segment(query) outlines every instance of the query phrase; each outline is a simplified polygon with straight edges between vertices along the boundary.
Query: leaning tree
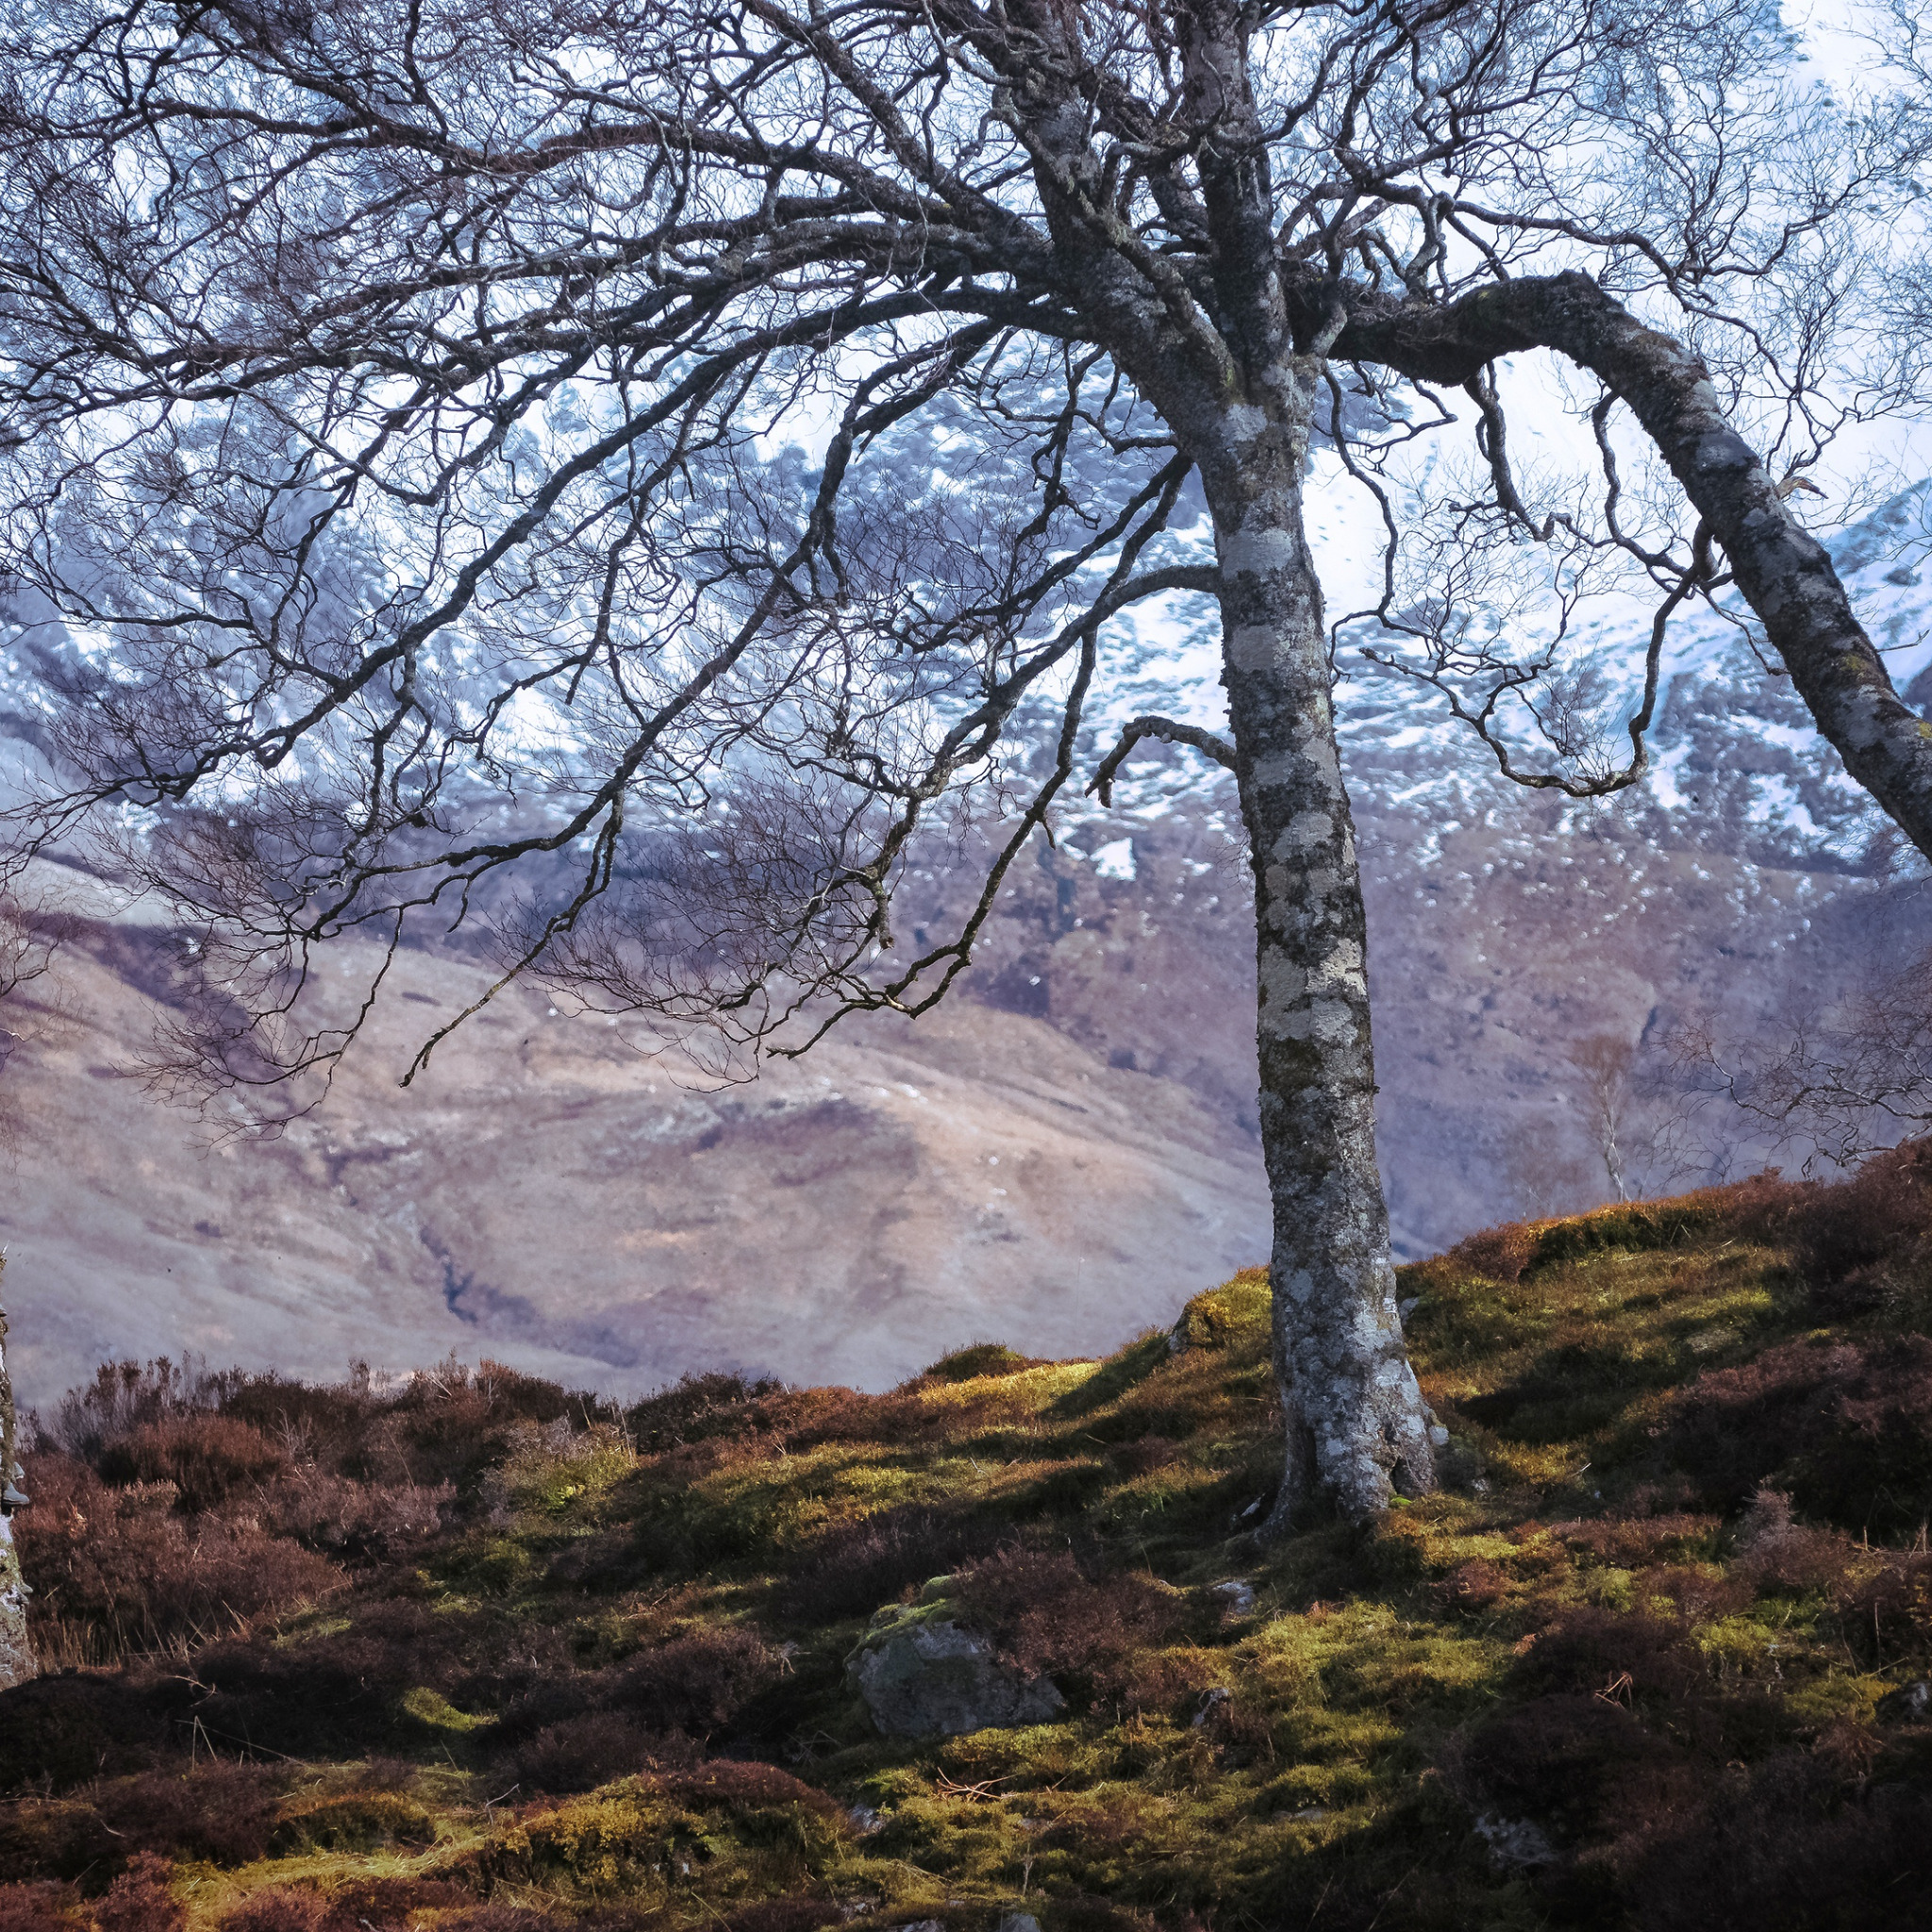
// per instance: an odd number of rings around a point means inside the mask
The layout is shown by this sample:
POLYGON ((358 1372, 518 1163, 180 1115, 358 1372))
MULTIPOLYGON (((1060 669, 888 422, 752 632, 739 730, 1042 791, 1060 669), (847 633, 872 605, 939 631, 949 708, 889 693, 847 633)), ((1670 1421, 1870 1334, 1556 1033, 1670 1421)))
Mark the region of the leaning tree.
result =
POLYGON ((7 456, 4 562, 25 645, 58 625, 35 787, 13 815, 15 857, 94 836, 194 924, 204 992, 190 1047, 206 1080, 311 1093, 358 1028, 395 947, 432 926, 487 920, 509 976, 545 974, 591 1005, 714 1024, 739 1043, 789 1051, 843 1012, 926 1009, 964 970, 1003 874, 1072 786, 1108 787, 1147 737, 1189 746, 1234 773, 1255 878, 1262 1138, 1274 1205, 1274 1336, 1288 1441, 1277 1526, 1315 1490, 1358 1515, 1433 1483, 1429 1417, 1404 1355, 1376 1160, 1363 902, 1332 703, 1335 647, 1303 522, 1311 479, 1360 483, 1392 539, 1367 625, 1378 652, 1441 689, 1514 775, 1591 796, 1640 772, 1667 619, 1688 602, 1749 613, 1854 774, 1932 853, 1932 732, 1903 706, 1789 494, 1858 398, 1835 392, 1886 141, 1802 90, 1765 0, 23 0, 9 10, 0 138, 0 367, 7 456), (1109 637, 1197 598, 1218 611, 1227 728, 1108 710, 1109 637), (1629 758, 1604 759, 1557 672, 1574 600, 1619 571, 1652 602, 1629 758), (890 900, 911 855, 964 812, 993 855, 971 915, 939 943, 895 946, 890 900), (1573 408, 1593 483, 1511 461, 1508 358, 1542 416, 1573 408), (1482 620, 1488 585, 1530 571, 1553 632, 1529 645, 1482 620), (358 932, 382 941, 352 1011, 317 990, 315 949, 358 932), (1474 454, 1419 496, 1401 452, 1460 422, 1474 454), (1098 715, 1119 742, 1083 770, 1098 715))

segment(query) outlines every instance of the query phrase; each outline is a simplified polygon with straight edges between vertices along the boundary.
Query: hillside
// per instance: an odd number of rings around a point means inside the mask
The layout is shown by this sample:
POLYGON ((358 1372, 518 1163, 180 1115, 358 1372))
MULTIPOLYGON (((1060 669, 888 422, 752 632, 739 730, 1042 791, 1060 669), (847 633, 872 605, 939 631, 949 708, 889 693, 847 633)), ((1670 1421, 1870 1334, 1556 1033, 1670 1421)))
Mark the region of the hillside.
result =
POLYGON ((1105 1360, 1034 1361, 982 1344, 879 1396, 703 1375, 622 1411, 492 1365, 327 1386, 116 1366, 41 1417, 18 1532, 45 1661, 67 1670, 0 1696, 0 1927, 318 1932, 663 1927, 794 1932, 850 1923, 937 1932, 1184 1928, 1877 1927, 1923 1924, 1932 1831, 1932 1156, 1908 1147, 1835 1189, 1762 1179, 1675 1200, 1492 1230, 1404 1274, 1419 1372, 1452 1437, 1442 1493, 1400 1507, 1370 1533, 1321 1523, 1267 1550, 1246 1538, 1275 1463, 1262 1280, 1243 1274, 1105 1360), (896 1723, 931 1689, 906 1659, 944 1651, 1024 1723, 952 1736, 880 1735, 846 1670, 858 1645, 866 1697, 896 1723))
POLYGON ((1036 1350, 1091 1354, 1161 1318, 1202 1280, 1265 1252, 1267 1196, 1256 1143, 1188 1089, 1120 1067, 1043 1023, 963 1001, 921 1022, 850 1029, 797 1065, 775 1063, 755 1083, 707 1090, 682 1059, 641 1058, 620 1029, 551 1012, 541 993, 511 993, 447 1044, 432 1079, 400 1091, 394 1077, 427 1027, 476 996, 489 975, 463 960, 405 954, 367 1049, 341 1072, 325 1109, 271 1141, 222 1140, 126 1076, 152 1026, 147 993, 168 991, 165 934, 99 924, 60 961, 65 1015, 12 1020, 40 1033, 0 1079, 1 1224, 23 1400, 45 1404, 106 1356, 203 1355, 312 1378, 338 1375, 352 1357, 394 1371, 450 1353, 487 1354, 531 1373, 632 1395, 691 1369, 741 1369, 887 1388, 947 1347, 1024 1325, 1036 1350))

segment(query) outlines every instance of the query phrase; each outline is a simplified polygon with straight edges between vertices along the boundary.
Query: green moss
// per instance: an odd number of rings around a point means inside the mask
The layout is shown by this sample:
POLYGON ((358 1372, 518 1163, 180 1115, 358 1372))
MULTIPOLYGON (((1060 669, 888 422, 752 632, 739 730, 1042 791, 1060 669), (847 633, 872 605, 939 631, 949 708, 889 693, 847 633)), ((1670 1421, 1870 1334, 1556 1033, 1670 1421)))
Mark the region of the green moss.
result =
POLYGON ((453 1733, 466 1733, 483 1729, 496 1721, 492 1713, 471 1714, 457 1708, 441 1692, 430 1688, 419 1686, 408 1690, 399 1700, 400 1708, 418 1723, 433 1730, 453 1733))
POLYGON ((1709 1195, 1692 1195, 1680 1200, 1623 1204, 1549 1224, 1536 1239, 1529 1264, 1530 1272, 1607 1252, 1639 1253, 1668 1249, 1682 1249, 1723 1225, 1724 1211, 1720 1202, 1709 1195))
POLYGON ((955 1351, 923 1371, 923 1378, 956 1384, 983 1378, 1005 1377, 1041 1365, 1036 1358, 1024 1357, 999 1342, 983 1342, 955 1351))
POLYGON ((431 1813, 413 1800, 390 1792, 375 1791, 323 1799, 287 1809, 276 1823, 270 1843, 272 1857, 319 1852, 365 1853, 390 1845, 425 1846, 436 1840, 436 1823, 431 1813))

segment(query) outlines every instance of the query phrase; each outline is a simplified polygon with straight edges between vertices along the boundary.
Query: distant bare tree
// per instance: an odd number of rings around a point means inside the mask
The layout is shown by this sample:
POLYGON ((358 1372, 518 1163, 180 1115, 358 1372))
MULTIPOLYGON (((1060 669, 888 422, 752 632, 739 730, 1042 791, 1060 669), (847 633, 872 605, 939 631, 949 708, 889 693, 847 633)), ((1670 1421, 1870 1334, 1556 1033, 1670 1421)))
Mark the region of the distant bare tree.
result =
POLYGON ((1786 1013, 1756 1038, 1742 1041, 1721 1035, 1708 1020, 1691 1021, 1676 1032, 1674 1049, 1684 1090, 1707 1107, 1734 1108, 1770 1150, 1802 1150, 1804 1171, 1854 1165, 1869 1153, 1932 1129, 1932 952, 1879 972, 1829 1001, 1786 1013))
POLYGON ((1631 1197, 1625 1143, 1629 1136, 1635 1094, 1636 1045, 1621 1035, 1598 1033, 1572 1045, 1566 1058, 1579 1088, 1580 1108, 1591 1143, 1602 1163, 1608 1186, 1616 1200, 1626 1203, 1631 1197))
POLYGON ((1542 1220, 1578 1211, 1594 1203, 1598 1192, 1587 1163, 1580 1158, 1559 1110, 1554 1107, 1528 1119, 1512 1123, 1504 1135, 1500 1155, 1501 1197, 1520 1219, 1542 1220))
POLYGON ((8 1022, 18 1018, 23 990, 49 980, 59 948, 73 937, 74 922, 63 914, 25 906, 6 895, 0 895, 0 1073, 4 1073, 9 1058, 22 1038, 8 1022))
POLYGON ((925 1011, 964 971, 1003 876, 1074 776, 1117 621, 1149 600, 1206 599, 1220 625, 1228 735, 1143 715, 1128 733, 1183 743, 1235 773, 1256 884, 1261 1126, 1273 1196, 1275 1357, 1289 1428, 1277 1527, 1318 1488, 1358 1516, 1433 1481, 1428 1416, 1403 1349, 1375 1153, 1364 912, 1332 709, 1332 636, 1303 525, 1311 448, 1325 443, 1390 521, 1376 637, 1441 691, 1521 780, 1596 796, 1641 771, 1665 625, 1734 588, 1857 780, 1932 853, 1932 750, 1789 496, 1870 377, 1845 317, 1885 227, 1897 130, 1847 119, 1803 82, 1762 0, 194 0, 168 8, 19 0, 0 34, 0 416, 7 446, 4 567, 60 613, 80 643, 49 739, 59 780, 13 820, 20 856, 109 826, 126 874, 183 908, 206 991, 185 1063, 205 1083, 310 1100, 380 992, 381 967, 343 1004, 323 993, 316 949, 347 934, 397 944, 489 914, 511 975, 541 971, 591 1004, 718 1025, 739 1045, 788 1051, 846 1011, 925 1011), (984 888, 958 929, 907 958, 890 907, 909 850, 952 801, 999 831, 984 888), (1600 755, 1597 701, 1560 655, 1576 595, 1634 585, 1655 612, 1621 758, 1600 755), (1567 370, 1594 470, 1556 483, 1511 458, 1508 358, 1567 370), (1458 419, 1474 434, 1404 549, 1401 449, 1458 419), (1508 657, 1482 614, 1513 571, 1524 608, 1557 611, 1550 648, 1508 657), (1499 720, 1520 698, 1544 769, 1499 720))

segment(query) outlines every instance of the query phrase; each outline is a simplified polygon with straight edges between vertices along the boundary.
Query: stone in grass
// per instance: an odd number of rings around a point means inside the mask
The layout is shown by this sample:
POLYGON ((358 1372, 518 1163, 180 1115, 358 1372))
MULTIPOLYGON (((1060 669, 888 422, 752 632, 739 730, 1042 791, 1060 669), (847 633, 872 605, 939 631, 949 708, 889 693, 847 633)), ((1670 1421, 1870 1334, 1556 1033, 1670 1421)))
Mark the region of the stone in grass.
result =
POLYGON ((1501 1870, 1541 1867, 1555 1862, 1556 1853, 1545 1832, 1536 1824, 1527 1820, 1507 1820, 1495 1813, 1484 1813, 1474 1818, 1474 1829, 1487 1844, 1492 1863, 1501 1870))
POLYGON ((1874 1714, 1881 1721, 1898 1723, 1921 1723, 1932 1718, 1932 1682, 1922 1678, 1891 1691, 1878 1700, 1874 1714))
POLYGON ((1050 1721, 1064 1709, 1064 1700, 1047 1678, 1026 1674, 999 1660, 990 1641, 962 1625, 958 1608, 947 1595, 948 1577, 929 1582, 914 1606, 891 1606, 879 1612, 847 1660, 847 1677, 868 1707, 876 1727, 888 1736, 958 1736, 989 1728, 1020 1726, 1050 1721))

